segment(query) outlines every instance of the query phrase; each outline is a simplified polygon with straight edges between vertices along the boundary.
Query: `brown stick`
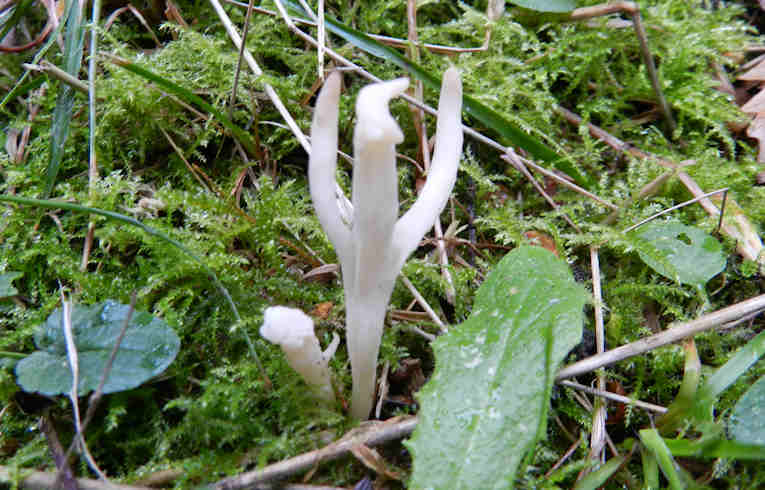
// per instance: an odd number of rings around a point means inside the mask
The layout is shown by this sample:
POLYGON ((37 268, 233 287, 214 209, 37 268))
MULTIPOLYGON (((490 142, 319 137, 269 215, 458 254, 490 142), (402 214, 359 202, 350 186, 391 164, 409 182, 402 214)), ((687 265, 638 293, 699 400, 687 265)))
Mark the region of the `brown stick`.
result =
POLYGON ((565 367, 557 373, 555 380, 559 381, 593 371, 597 369, 649 351, 668 344, 693 336, 698 333, 729 323, 751 314, 765 310, 765 294, 763 294, 703 316, 695 320, 674 326, 662 332, 582 360, 565 367))
POLYGON ((262 469, 248 472, 219 481, 210 488, 221 490, 231 490, 255 487, 259 484, 281 479, 307 470, 323 462, 337 459, 349 453, 352 448, 360 444, 367 446, 374 446, 405 437, 412 433, 417 423, 417 417, 399 417, 383 422, 374 422, 368 423, 350 432, 342 439, 323 448, 272 464, 262 469))
POLYGON ((587 393, 607 399, 630 405, 650 411, 662 414, 667 412, 667 408, 665 407, 634 399, 604 390, 596 389, 567 380, 561 380, 558 384, 583 391, 587 393))
MULTIPOLYGON (((4 466, 0 466, 0 482, 18 482, 19 488, 30 490, 48 490, 55 487, 56 473, 50 472, 17 470, 4 466)), ((77 478, 76 481, 80 490, 154 490, 148 487, 144 487, 116 484, 112 482, 105 482, 93 479, 77 478)))
MULTIPOLYGON (((19 488, 30 490, 49 490, 54 487, 55 473, 38 471, 29 471, 22 469, 18 471, 5 466, 0 466, 0 482, 14 483, 18 482, 19 488), (26 475, 21 479, 18 474, 26 475)), ((77 478, 76 482, 80 490, 156 490, 156 487, 119 484, 84 478, 77 478)), ((330 486, 321 486, 297 484, 279 485, 262 484, 250 487, 254 490, 342 490, 341 488, 330 486)), ((181 473, 175 472, 171 476, 180 477, 181 473)))
POLYGON ((242 65, 247 38, 249 31, 250 21, 253 9, 253 0, 249 0, 249 1, 242 31, 242 41, 239 47, 239 53, 236 66, 231 94, 229 102, 229 109, 228 113, 229 119, 233 120, 233 109, 235 104, 237 91, 242 65))

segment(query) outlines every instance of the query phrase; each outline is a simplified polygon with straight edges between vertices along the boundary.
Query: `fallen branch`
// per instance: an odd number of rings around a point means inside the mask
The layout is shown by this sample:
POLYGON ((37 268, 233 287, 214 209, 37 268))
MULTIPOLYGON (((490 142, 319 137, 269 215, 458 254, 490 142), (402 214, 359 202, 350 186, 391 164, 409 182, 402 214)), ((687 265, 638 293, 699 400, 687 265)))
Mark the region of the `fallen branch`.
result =
POLYGON ((559 384, 610 400, 644 409, 645 410, 662 414, 667 412, 667 408, 662 406, 657 405, 638 400, 604 390, 596 389, 563 379, 559 384))
MULTIPOLYGON (((55 483, 57 475, 55 472, 32 471, 22 468, 15 468, 4 466, 0 466, 0 482, 12 484, 18 484, 18 488, 30 490, 48 490, 55 487, 55 483)), ((155 490, 147 487, 124 485, 84 478, 75 479, 80 490, 155 490)))
POLYGON ((349 453, 355 447, 362 444, 366 446, 375 446, 408 436, 415 428, 417 421, 417 417, 397 417, 383 422, 369 422, 351 431, 343 438, 323 448, 281 461, 261 469, 248 472, 222 480, 211 486, 211 488, 221 490, 229 490, 251 488, 262 488, 258 484, 273 482, 308 470, 321 463, 337 459, 349 453))
POLYGON ((764 294, 708 314, 692 321, 673 326, 662 332, 599 354, 589 357, 565 367, 559 371, 555 378, 556 382, 593 371, 597 369, 649 351, 668 344, 690 337, 696 334, 740 319, 749 315, 756 314, 765 310, 765 294, 764 294))
MULTIPOLYGON (((18 488, 29 490, 49 490, 54 487, 56 474, 51 472, 32 471, 21 468, 13 468, 5 466, 0 466, 0 483, 18 484, 18 488)), ((156 486, 141 486, 118 484, 79 477, 76 481, 80 490, 156 490, 156 486)), ((331 486, 323 486, 296 484, 279 485, 273 484, 256 484, 249 488, 253 490, 342 490, 342 488, 331 486)), ((171 470, 164 470, 172 472, 172 476, 176 478, 180 477, 181 473, 171 470)), ((165 479, 163 483, 171 484, 173 482, 165 479)))

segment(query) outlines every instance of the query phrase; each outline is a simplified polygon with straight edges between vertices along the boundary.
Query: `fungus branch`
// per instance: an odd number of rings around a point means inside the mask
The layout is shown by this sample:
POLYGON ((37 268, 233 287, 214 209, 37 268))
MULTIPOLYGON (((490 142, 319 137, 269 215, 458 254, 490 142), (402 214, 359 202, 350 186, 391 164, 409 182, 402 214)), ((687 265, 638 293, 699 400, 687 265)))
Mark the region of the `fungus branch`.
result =
POLYGON ((271 342, 280 345, 286 356, 291 367, 299 373, 320 399, 328 403, 334 403, 334 392, 331 385, 331 378, 328 363, 334 354, 339 342, 339 338, 336 334, 326 351, 322 352, 318 340, 315 335, 313 321, 301 310, 279 306, 266 308, 264 315, 264 322, 260 330, 261 335, 271 342))

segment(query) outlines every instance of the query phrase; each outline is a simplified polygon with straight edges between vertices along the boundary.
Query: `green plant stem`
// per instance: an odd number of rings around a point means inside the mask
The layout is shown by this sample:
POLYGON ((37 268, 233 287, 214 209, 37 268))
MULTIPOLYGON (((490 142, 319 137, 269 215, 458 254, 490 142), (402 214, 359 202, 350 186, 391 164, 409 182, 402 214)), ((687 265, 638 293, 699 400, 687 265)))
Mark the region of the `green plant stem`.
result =
MULTIPOLYGON (((95 88, 97 44, 98 38, 97 33, 101 7, 101 0, 93 0, 92 11, 91 31, 90 54, 88 70, 88 94, 89 116, 89 162, 88 166, 89 188, 89 199, 93 200, 95 193, 95 185, 99 178, 96 149, 96 95, 95 88)), ((88 225, 88 229, 83 248, 81 264, 80 268, 82 272, 86 272, 95 231, 95 223, 91 220, 88 225)))
POLYGON ((129 61, 113 55, 107 55, 111 62, 139 76, 156 84, 187 102, 192 103, 213 115, 224 127, 231 131, 240 143, 252 154, 258 154, 257 147, 250 135, 235 124, 225 115, 219 110, 189 90, 140 66, 129 61))
MULTIPOLYGON (((74 89, 68 85, 60 85, 50 131, 50 156, 45 178, 45 188, 42 196, 47 199, 51 194, 54 187, 70 130, 70 126, 73 115, 75 99, 74 89)), ((82 23, 84 4, 84 0, 70 0, 67 8, 70 12, 66 24, 64 48, 64 70, 75 79, 82 63, 82 56, 84 36, 82 23)))
POLYGON ((659 435, 658 431, 654 429, 645 429, 640 431, 639 435, 642 442, 653 454, 664 475, 667 479, 671 490, 683 490, 685 486, 677 469, 677 465, 672 456, 664 441, 659 435))
POLYGON ((5 351, 0 351, 0 357, 19 359, 24 359, 27 355, 27 354, 5 351))

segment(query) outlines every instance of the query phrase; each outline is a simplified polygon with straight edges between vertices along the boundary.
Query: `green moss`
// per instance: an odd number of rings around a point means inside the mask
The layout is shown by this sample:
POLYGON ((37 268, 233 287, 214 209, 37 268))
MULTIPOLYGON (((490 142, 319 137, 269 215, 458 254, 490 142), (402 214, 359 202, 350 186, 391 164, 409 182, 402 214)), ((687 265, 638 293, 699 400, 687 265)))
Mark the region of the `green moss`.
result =
MULTIPOLYGON (((343 329, 344 311, 341 281, 305 282, 301 276, 316 264, 305 255, 336 264, 336 255, 311 209, 306 177, 307 156, 284 123, 263 92, 264 81, 273 86, 300 127, 307 131, 312 113, 305 103, 316 80, 316 55, 284 27, 281 19, 255 14, 247 45, 266 74, 257 79, 245 68, 231 114, 235 123, 257 138, 260 153, 245 163, 220 123, 192 112, 148 82, 104 60, 97 82, 99 182, 89 187, 86 167, 88 145, 86 99, 80 94, 54 197, 132 215, 184 244, 219 276, 244 316, 239 324, 203 271, 164 241, 124 224, 78 214, 10 206, 0 219, 0 271, 24 272, 16 283, 21 301, 0 307, 0 350, 31 352, 35 328, 59 303, 59 283, 85 304, 112 298, 125 302, 137 290, 139 306, 165 319, 182 336, 182 353, 164 376, 136 390, 106 397, 87 436, 96 458, 111 475, 133 479, 160 468, 182 469, 177 488, 201 484, 323 445, 318 435, 344 433, 352 423, 339 412, 315 407, 276 347, 257 339, 263 307, 283 303, 309 311, 323 301, 335 304, 329 317, 316 323, 322 345, 343 329), (248 331, 274 388, 269 391, 248 351, 241 330, 248 331), (82 249, 90 219, 95 222, 95 241, 87 270, 80 270, 82 249), (202 185, 169 143, 162 130, 209 179, 202 185), (140 200, 149 197, 163 202, 162 210, 142 209, 140 200)), ((593 137, 559 118, 552 109, 559 103, 624 140, 676 162, 695 160, 686 170, 705 191, 725 187, 756 227, 765 225, 765 187, 752 187, 758 167, 751 142, 741 141, 726 125, 743 117, 729 98, 716 90, 710 63, 733 66, 726 54, 754 41, 738 5, 708 11, 691 2, 672 0, 641 3, 651 48, 679 128, 669 136, 661 119, 637 120, 656 106, 633 30, 596 22, 528 24, 511 13, 495 23, 488 50, 449 56, 420 51, 420 62, 429 73, 440 74, 451 63, 461 68, 465 91, 573 160, 595 179, 594 193, 620 205, 666 170, 654 162, 622 157, 593 137)), ((445 284, 430 245, 421 248, 403 271, 439 315, 457 324, 470 314, 473 296, 482 277, 509 248, 528 241, 523 233, 532 230, 550 235, 559 253, 588 279, 590 244, 599 244, 609 345, 617 346, 652 333, 645 313, 655 314, 660 326, 697 317, 701 302, 696 292, 660 277, 643 264, 620 232, 627 226, 691 197, 678 180, 670 179, 654 195, 626 206, 612 227, 600 224, 609 211, 560 186, 550 192, 562 208, 555 212, 518 173, 484 146, 467 138, 452 209, 443 214, 442 224, 474 225, 477 253, 460 243, 452 250, 477 267, 466 267, 453 256, 449 267, 457 296, 454 306, 445 306, 445 284), (565 211, 584 231, 571 230, 560 215, 565 211)), ((164 45, 159 49, 133 21, 117 22, 104 37, 102 50, 127 58, 188 89, 227 114, 237 54, 206 2, 187 2, 182 13, 193 25, 188 31, 168 24, 157 31, 164 45)), ((45 92, 11 102, 0 116, 3 139, 9 128, 24 129, 28 119, 26 101, 40 105, 22 165, 0 152, 1 192, 39 197, 48 161, 50 118, 60 84, 50 81, 45 92)), ((607 369, 631 396, 655 403, 671 404, 682 376, 683 352, 671 346, 607 369)), ((463 47, 481 46, 487 24, 484 2, 427 2, 417 11, 420 41, 463 47)), ((11 408, 3 415, 0 449, 13 438, 19 449, 0 455, 3 464, 29 467, 48 463, 44 439, 33 429, 37 414, 18 409, 11 369, 0 371, 0 403, 11 408)), ((406 38, 406 1, 382 2, 327 1, 328 12, 361 30, 406 38)), ((723 239, 729 266, 707 287, 713 310, 764 292, 755 265, 735 257, 735 242, 723 239)), ((407 324, 393 322, 383 337, 380 361, 394 365, 405 356, 422 357, 427 375, 432 361, 426 341, 406 330, 407 324)), ((701 335, 696 341, 706 370, 721 365, 762 323, 730 333, 701 335)), ((569 444, 552 423, 526 481, 533 487, 569 444)), ((565 389, 554 402, 554 413, 576 433, 590 431, 591 417, 565 389)), ((353 101, 364 80, 347 73, 341 109, 340 148, 352 152, 353 101)), ((329 36, 333 47, 382 78, 402 76, 399 69, 329 36)), ((716 466, 717 477, 753 489, 763 482, 763 471, 745 463, 716 466)), ((352 486, 363 470, 346 462, 321 468, 315 481, 352 486)), ((417 142, 407 107, 397 101, 391 106, 407 136, 399 151, 415 157, 417 142)), ((762 374, 761 362, 722 396, 719 412, 723 417, 751 381, 762 374)), ((676 219, 712 232, 717 223, 695 204, 672 214, 676 219)), ((0 86, 11 88, 27 55, 0 56, 0 86)), ((402 163, 399 182, 403 209, 414 201, 416 171, 402 163)), ((330 364, 341 395, 351 390, 344 346, 330 364)), ((71 436, 69 403, 60 399, 50 410, 65 443, 71 436)), ((587 455, 582 448, 553 480, 570 487, 587 455)), ((641 411, 629 410, 623 426, 626 433, 650 423, 641 411)), ((400 283, 395 290, 390 308, 407 308, 412 296, 400 283)), ((341 162, 337 178, 347 193, 350 189, 349 166, 341 162)), ((243 10, 227 6, 236 24, 244 20, 243 10)), ((426 89, 426 101, 434 104, 438 94, 426 89)), ((59 60, 55 45, 49 59, 59 60)))

